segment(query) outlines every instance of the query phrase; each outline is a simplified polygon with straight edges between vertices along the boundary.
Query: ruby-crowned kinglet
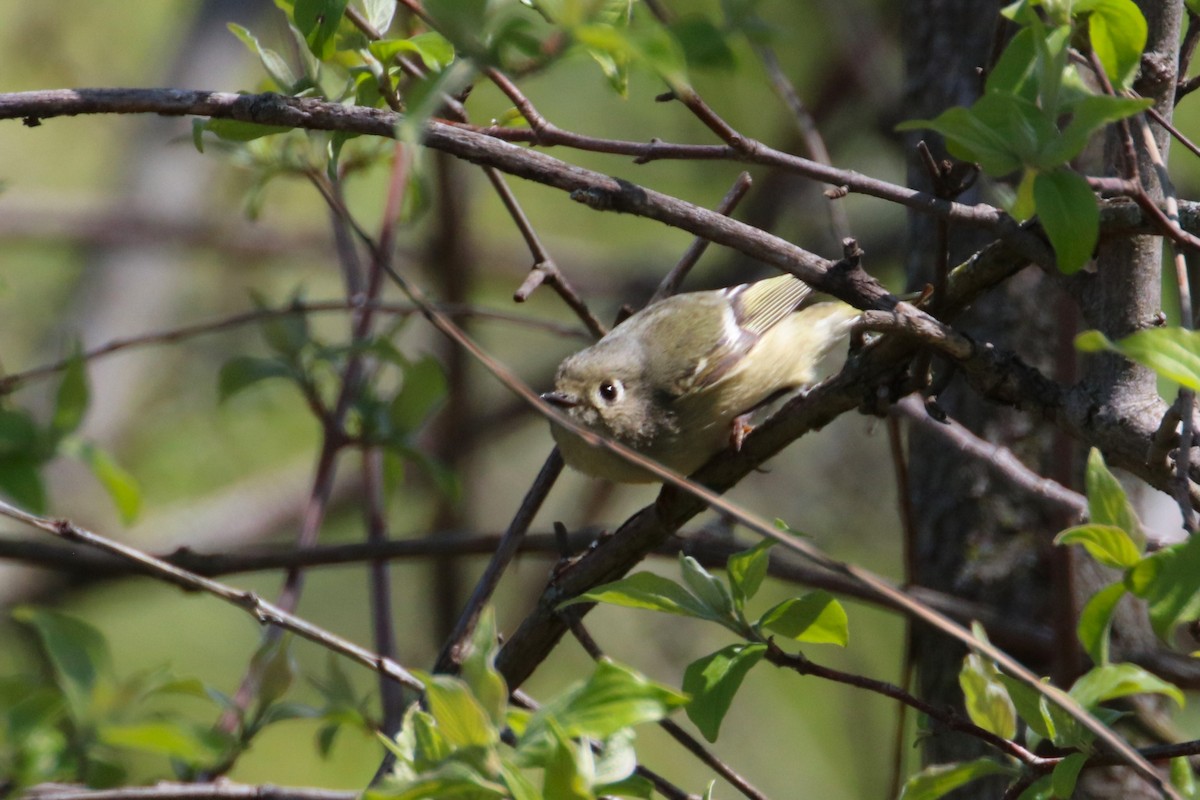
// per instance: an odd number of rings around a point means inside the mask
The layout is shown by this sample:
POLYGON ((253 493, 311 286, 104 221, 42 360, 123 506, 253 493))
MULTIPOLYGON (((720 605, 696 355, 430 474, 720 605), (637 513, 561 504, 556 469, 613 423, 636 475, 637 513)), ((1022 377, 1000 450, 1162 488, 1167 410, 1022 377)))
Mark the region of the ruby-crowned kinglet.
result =
MULTIPOLYGON (((819 303, 796 312, 797 306, 813 291, 790 274, 721 290, 687 293, 667 298, 632 315, 595 344, 565 359, 558 368, 554 390, 541 396, 595 434, 618 441, 680 473, 688 475, 732 442, 740 442, 740 417, 785 392, 813 384, 820 361, 847 333, 858 311, 840 302, 819 303)), ((619 482, 650 482, 658 479, 653 474, 600 447, 594 447, 560 425, 551 428, 566 463, 581 472, 619 482)))

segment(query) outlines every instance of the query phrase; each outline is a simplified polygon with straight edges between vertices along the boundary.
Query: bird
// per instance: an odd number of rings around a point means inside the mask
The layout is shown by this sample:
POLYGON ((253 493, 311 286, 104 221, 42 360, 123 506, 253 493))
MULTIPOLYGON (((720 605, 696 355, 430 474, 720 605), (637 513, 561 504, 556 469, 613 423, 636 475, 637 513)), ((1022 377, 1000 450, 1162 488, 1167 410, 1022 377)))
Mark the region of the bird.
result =
MULTIPOLYGON (((817 379, 819 365, 835 345, 847 336, 859 311, 838 301, 816 303, 797 310, 813 289, 798 278, 788 274, 723 289, 685 293, 661 299, 630 316, 593 345, 563 359, 556 372, 554 388, 540 397, 593 434, 619 442, 679 473, 690 474, 727 446, 740 447, 750 413, 791 391, 810 387, 817 379)), ((551 432, 567 465, 583 473, 621 483, 643 483, 661 480, 655 474, 555 423, 551 432)))

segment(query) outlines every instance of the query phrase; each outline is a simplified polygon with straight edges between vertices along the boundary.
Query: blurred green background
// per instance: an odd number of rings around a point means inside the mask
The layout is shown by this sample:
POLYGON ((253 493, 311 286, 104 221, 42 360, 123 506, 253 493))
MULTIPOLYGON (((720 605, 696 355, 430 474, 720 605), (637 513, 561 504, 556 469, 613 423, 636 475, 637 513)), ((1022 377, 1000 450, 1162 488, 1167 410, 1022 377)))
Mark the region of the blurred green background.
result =
MULTIPOLYGON (((325 206, 309 184, 287 178, 268 185, 254 220, 244 214, 252 174, 215 148, 197 153, 187 118, 88 116, 0 126, 0 366, 14 373, 64 357, 78 340, 87 347, 251 310, 253 292, 282 305, 298 292, 309 300, 338 299, 342 292, 325 206)), ((233 355, 266 353, 258 330, 245 326, 172 344, 126 351, 89 365, 93 401, 82 433, 111 452, 142 486, 143 512, 134 525, 123 525, 96 481, 76 462, 56 462, 47 474, 51 513, 159 554, 185 545, 203 553, 294 539, 319 445, 319 431, 295 388, 270 381, 218 404, 217 371, 233 355)), ((286 23, 271 2, 52 0, 0 6, 0 91, 109 86, 255 90, 262 78, 260 64, 224 26, 237 21, 286 54, 286 23)), ((714 750, 771 796, 880 797, 889 783, 897 708, 874 696, 763 667, 751 673, 714 750)), ((900 5, 880 0, 761 3, 783 69, 812 110, 837 165, 903 183, 904 159, 891 127, 901 118, 900 5)), ((260 637, 251 618, 224 604, 146 579, 65 582, 51 572, 0 562, 0 605, 44 604, 89 621, 108 637, 119 675, 159 664, 232 694, 260 637)), ((885 429, 873 418, 850 416, 797 443, 731 494, 739 503, 808 533, 833 555, 899 577, 901 547, 885 429)), ((595 212, 549 188, 510 181, 553 256, 603 320, 624 303, 639 304, 689 244, 689 235, 640 218, 595 212)), ((462 496, 449 514, 463 531, 503 531, 551 446, 546 426, 473 362, 466 367, 467 420, 457 453, 462 496)), ((653 101, 663 88, 652 75, 635 72, 627 99, 615 95, 591 59, 579 55, 521 84, 541 112, 562 128, 606 138, 712 143, 712 136, 679 104, 653 101)), ((420 165, 431 193, 440 169, 450 173, 471 263, 470 302, 533 319, 571 322, 571 315, 548 288, 518 306, 510 298, 531 264, 529 254, 484 177, 470 165, 445 165, 426 153, 420 165)), ((316 757, 313 722, 293 721, 269 727, 229 775, 237 781, 362 788, 383 751, 371 737, 341 736, 328 759, 316 757)), ((588 618, 592 634, 612 656, 676 687, 687 662, 730 642, 716 627, 645 612, 600 608, 588 618)), ((801 154, 793 118, 773 92, 751 47, 735 40, 733 68, 691 75, 702 96, 740 131, 801 154)), ((819 185, 759 177, 739 213, 823 256, 839 255, 819 185)), ((631 160, 556 148, 550 154, 711 208, 741 171, 737 164, 631 160)), ((464 598, 439 598, 429 561, 416 560, 392 564, 400 662, 412 667, 430 667, 440 645, 433 608, 464 598)), ((905 629, 901 618, 850 602, 851 645, 808 649, 820 662, 888 681, 899 681, 905 629)), ((358 643, 371 642, 364 566, 312 570, 298 613, 358 643)), ((471 333, 536 389, 547 389, 555 363, 583 342, 515 324, 477 319, 471 333)), ((568 473, 533 526, 616 525, 655 496, 651 487, 625 487, 601 494, 593 482, 568 473)), ((904 213, 883 201, 851 196, 842 200, 871 272, 898 290, 904 213)), ((446 509, 436 490, 414 469, 389 498, 389 520, 396 536, 427 536, 446 509)), ((512 630, 544 585, 552 561, 527 557, 510 570, 496 602, 502 630, 512 630)), ((710 777, 680 747, 648 727, 638 739, 641 761, 698 793, 710 777)), ((426 286, 438 285, 432 208, 401 229, 399 268, 426 286)), ((359 541, 364 527, 355 494, 357 459, 346 457, 322 542, 359 541)), ((714 246, 685 288, 733 284, 767 272, 714 246)), ((537 698, 586 673, 587 657, 566 641, 526 687, 537 698)), ((388 177, 383 167, 355 177, 348 187, 350 206, 369 225, 378 225, 388 177)), ((28 631, 0 616, 0 677, 31 668, 28 631)), ((411 320, 396 342, 406 354, 447 356, 448 346, 421 320, 411 320)), ((481 125, 507 111, 508 101, 482 82, 466 105, 481 125)), ((48 415, 54 380, 31 382, 9 400, 48 415)), ((278 574, 230 576, 231 584, 274 597, 278 574)), ((348 318, 335 312, 314 319, 314 328, 333 341, 347 337, 348 318)), ((327 654, 302 641, 294 646, 302 673, 321 673, 327 654)), ((676 3, 677 9, 720 19, 718 2, 676 3)), ((166 764, 146 756, 139 779, 166 777, 166 764)), ((484 564, 475 556, 462 561, 464 590, 484 564)), ((199 721, 215 718, 211 704, 182 700, 199 721)), ((375 686, 371 673, 346 666, 363 692, 375 686)), ((796 590, 771 583, 761 607, 796 590)), ((313 689, 300 680, 288 697, 313 701, 313 689)), ((0 537, 36 536, 5 521, 0 537)), ((1180 174, 1184 196, 1196 174, 1180 174)), ((650 565, 676 576, 672 561, 650 565)))

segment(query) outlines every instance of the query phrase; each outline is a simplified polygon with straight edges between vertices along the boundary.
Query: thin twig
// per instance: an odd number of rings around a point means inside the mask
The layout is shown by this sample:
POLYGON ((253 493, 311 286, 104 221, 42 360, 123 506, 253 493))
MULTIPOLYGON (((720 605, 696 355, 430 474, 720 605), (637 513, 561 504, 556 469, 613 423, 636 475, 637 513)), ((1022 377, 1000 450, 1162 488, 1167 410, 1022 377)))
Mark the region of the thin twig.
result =
POLYGON ((1087 501, 1084 496, 1050 479, 1043 477, 1022 463, 1010 449, 982 439, 954 420, 935 421, 930 418, 923 404, 914 396, 908 396, 892 406, 895 412, 903 415, 927 432, 945 438, 949 446, 986 464, 998 477, 1052 508, 1064 512, 1081 521, 1087 514, 1087 501))
MULTIPOLYGON (((759 57, 776 93, 791 111, 802 140, 809 156, 815 162, 832 166, 832 159, 815 120, 791 82, 785 74, 774 49, 768 44, 754 44, 754 50, 759 57)), ((841 187, 827 184, 828 189, 833 190, 835 196, 825 195, 830 201, 827 206, 829 212, 832 231, 836 240, 840 241, 851 235, 849 221, 844 205, 838 201, 841 187)))
POLYGON ((403 667, 394 661, 376 654, 260 598, 252 592, 237 589, 179 568, 137 549, 102 536, 62 519, 50 519, 29 513, 0 500, 0 515, 46 532, 72 544, 82 544, 111 554, 164 581, 188 590, 202 591, 225 601, 247 612, 262 624, 289 631, 330 650, 344 655, 371 669, 379 672, 415 691, 423 691, 423 684, 403 667))
POLYGON ((437 672, 457 672, 463 657, 463 650, 470 638, 486 603, 490 600, 504 572, 519 549, 523 538, 563 467, 562 458, 556 447, 548 457, 501 540, 438 657, 435 668, 437 672))
MULTIPOLYGON (((262 309, 234 314, 211 321, 112 340, 75 356, 0 377, 0 395, 8 394, 31 381, 50 377, 61 372, 77 357, 89 362, 126 350, 148 346, 175 343, 206 334, 222 332, 241 326, 283 317, 321 313, 344 312, 366 307, 391 315, 409 316, 420 311, 412 303, 360 302, 339 300, 296 303, 278 309, 262 309)), ((588 341, 588 335, 580 328, 467 304, 439 303, 438 309, 452 318, 469 318, 495 321, 518 325, 564 337, 588 341)))
MULTIPOLYGON (((686 276, 711 244, 709 239, 702 237, 696 237, 672 270, 664 277, 647 303, 649 305, 676 293, 686 276)), ((716 207, 715 212, 728 216, 733 212, 753 183, 749 173, 742 172, 716 207)))
MULTIPOLYGON (((370 562, 369 578, 371 615, 374 647, 382 655, 393 660, 398 656, 395 634, 395 623, 392 612, 392 596, 388 562, 379 560, 370 562)), ((362 452, 363 490, 368 544, 376 547, 390 542, 385 512, 382 449, 375 447, 362 452)), ((389 737, 398 733, 406 704, 400 687, 380 676, 379 684, 382 712, 382 732, 389 737)))
POLYGON ((814 663, 801 654, 790 654, 780 649, 773 640, 769 640, 766 660, 777 666, 789 669, 803 675, 812 675, 875 693, 893 699, 910 707, 949 729, 969 735, 1028 766, 1037 766, 1043 763, 1043 759, 1015 742, 984 729, 961 717, 952 710, 932 704, 893 684, 846 672, 814 663))

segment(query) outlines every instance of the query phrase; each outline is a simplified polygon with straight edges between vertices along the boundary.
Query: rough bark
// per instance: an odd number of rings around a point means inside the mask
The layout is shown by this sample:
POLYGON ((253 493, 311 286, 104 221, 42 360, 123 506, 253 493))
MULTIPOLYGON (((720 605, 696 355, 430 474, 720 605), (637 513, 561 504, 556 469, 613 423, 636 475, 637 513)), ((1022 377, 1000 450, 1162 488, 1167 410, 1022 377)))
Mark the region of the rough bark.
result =
MULTIPOLYGON (((1049 540, 1066 522, 1044 514, 1019 493, 994 481, 984 469, 914 430, 910 438, 910 495, 914 506, 913 578, 916 583, 994 605, 1005 616, 1054 620, 1059 644, 1052 663, 1028 665, 1068 684, 1085 666, 1072 630, 1077 608, 1104 578, 1091 564, 1074 564, 1049 540)), ((1062 284, 1028 269, 980 301, 955 325, 975 336, 1017 351, 1030 363, 1070 385, 1074 380, 1074 353, 1069 345, 1081 315, 1085 324, 1116 338, 1146 325, 1160 310, 1161 239, 1139 236, 1101 247, 1095 276, 1082 280, 1078 298, 1063 295, 1062 284)), ((909 0, 905 41, 907 75, 905 116, 930 118, 951 105, 971 103, 980 89, 979 69, 993 48, 997 3, 986 0, 959 3, 909 0)), ((989 404, 956 379, 937 398, 944 409, 984 438, 1011 447, 1032 469, 1079 486, 1080 449, 1031 415, 989 404)), ((1117 357, 1097 357, 1085 366, 1084 386, 1093 410, 1111 422, 1153 428, 1162 409, 1151 373, 1117 357)), ((1169 116, 1180 21, 1179 3, 1141 3, 1152 33, 1139 90, 1159 100, 1159 111, 1169 116)), ((943 637, 918 631, 913 639, 921 695, 937 704, 961 704, 957 678, 964 650, 943 637)), ((909 280, 915 287, 933 279, 935 221, 915 213, 910 220, 909 280)), ((1127 780, 1122 770, 1097 771, 1081 782, 1078 797, 1153 797, 1145 782, 1127 780)), ((961 760, 982 754, 976 741, 936 734, 925 742, 926 763, 961 760)), ((976 231, 950 228, 950 264, 956 264, 980 244, 976 231)), ((959 798, 1001 797, 1001 782, 977 782, 952 795, 959 798)), ((1128 617, 1120 633, 1127 651, 1154 646, 1128 617)), ((909 167, 910 186, 928 189, 932 183, 914 154, 909 167)), ((1104 153, 1106 170, 1116 175, 1119 147, 1110 142, 1104 153)))

